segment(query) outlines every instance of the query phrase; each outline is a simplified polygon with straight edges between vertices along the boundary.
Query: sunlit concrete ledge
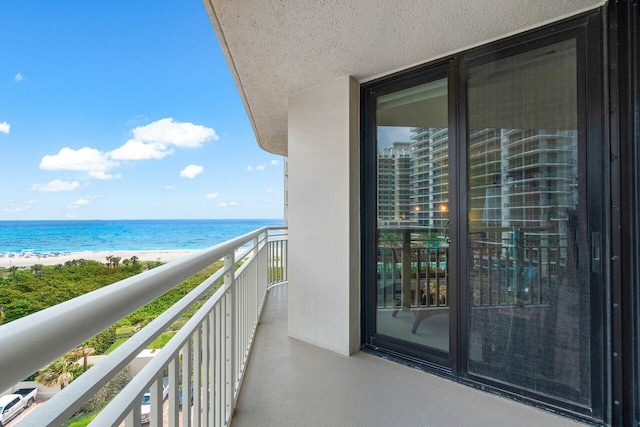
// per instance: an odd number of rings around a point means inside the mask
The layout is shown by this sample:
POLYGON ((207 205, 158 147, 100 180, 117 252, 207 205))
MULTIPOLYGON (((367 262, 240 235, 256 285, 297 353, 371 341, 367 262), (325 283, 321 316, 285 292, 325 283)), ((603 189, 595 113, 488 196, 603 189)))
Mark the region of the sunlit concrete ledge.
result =
POLYGON ((269 293, 232 423, 233 427, 252 426, 457 426, 574 426, 583 424, 539 409, 447 380, 431 374, 368 354, 360 353, 347 357, 302 342, 287 336, 287 285, 273 287, 269 293))

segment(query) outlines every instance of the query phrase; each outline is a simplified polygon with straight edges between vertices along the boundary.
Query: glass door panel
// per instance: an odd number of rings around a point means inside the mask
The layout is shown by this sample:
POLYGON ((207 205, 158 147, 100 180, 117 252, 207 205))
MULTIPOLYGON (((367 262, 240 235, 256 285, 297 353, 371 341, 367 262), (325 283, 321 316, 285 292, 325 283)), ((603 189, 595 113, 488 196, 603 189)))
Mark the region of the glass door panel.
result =
POLYGON ((448 263, 449 249, 449 160, 447 79, 443 78, 382 95, 376 97, 377 183, 376 306, 375 333, 380 336, 446 352, 449 350, 449 285, 448 263))
POLYGON ((468 73, 468 134, 467 165, 468 252, 467 269, 468 331, 468 373, 586 405, 590 402, 590 299, 586 189, 585 183, 586 153, 579 141, 576 41, 572 39, 534 50, 470 67, 468 73))

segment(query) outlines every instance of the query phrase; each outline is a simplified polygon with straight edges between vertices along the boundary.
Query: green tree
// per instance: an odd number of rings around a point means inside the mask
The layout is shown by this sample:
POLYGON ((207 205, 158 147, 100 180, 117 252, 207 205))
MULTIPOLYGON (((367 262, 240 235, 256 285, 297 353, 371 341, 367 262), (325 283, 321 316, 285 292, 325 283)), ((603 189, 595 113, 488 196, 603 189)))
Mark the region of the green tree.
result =
POLYGON ((30 300, 26 298, 15 298, 17 299, 12 299, 5 302, 5 318, 7 322, 29 315, 36 311, 33 307, 30 300))
POLYGON ((37 277, 41 276, 43 271, 43 265, 41 264, 33 264, 35 265, 31 266, 31 270, 34 274, 37 277))
POLYGON ((106 329, 88 341, 87 340, 86 346, 89 347, 94 348, 97 354, 102 354, 109 349, 112 344, 116 341, 116 335, 117 329, 115 325, 113 325, 106 329))
POLYGON ((14 286, 17 282, 17 277, 16 275, 18 268, 17 266, 10 266, 9 271, 12 273, 13 279, 14 286))
POLYGON ((87 356, 94 353, 94 349, 87 347, 78 347, 52 362, 39 371, 35 378, 36 381, 50 387, 54 386, 58 386, 62 389, 76 378, 87 369, 87 356), (77 363, 81 358, 85 359, 83 365, 77 363))

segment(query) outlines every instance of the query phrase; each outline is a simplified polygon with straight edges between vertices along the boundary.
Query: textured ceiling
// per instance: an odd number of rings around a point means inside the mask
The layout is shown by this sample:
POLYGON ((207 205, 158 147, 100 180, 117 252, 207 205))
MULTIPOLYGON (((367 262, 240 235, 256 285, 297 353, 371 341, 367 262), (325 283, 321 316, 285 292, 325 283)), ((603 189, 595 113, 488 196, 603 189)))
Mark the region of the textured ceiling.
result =
POLYGON ((602 4, 602 0, 349 0, 203 0, 208 12, 246 108, 260 146, 271 153, 287 155, 287 101, 291 95, 347 75, 365 81, 492 40, 594 8, 602 4))

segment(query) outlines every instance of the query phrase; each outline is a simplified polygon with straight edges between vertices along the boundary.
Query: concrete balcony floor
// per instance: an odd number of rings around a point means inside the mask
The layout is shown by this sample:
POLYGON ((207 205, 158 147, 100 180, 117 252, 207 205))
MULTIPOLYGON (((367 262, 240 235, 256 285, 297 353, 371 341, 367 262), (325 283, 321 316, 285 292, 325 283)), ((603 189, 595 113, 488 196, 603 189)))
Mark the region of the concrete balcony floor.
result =
POLYGON ((365 353, 360 353, 347 357, 289 338, 287 334, 287 284, 272 289, 269 293, 232 423, 233 427, 254 426, 453 426, 576 426, 581 424, 545 411, 485 392, 365 353))

